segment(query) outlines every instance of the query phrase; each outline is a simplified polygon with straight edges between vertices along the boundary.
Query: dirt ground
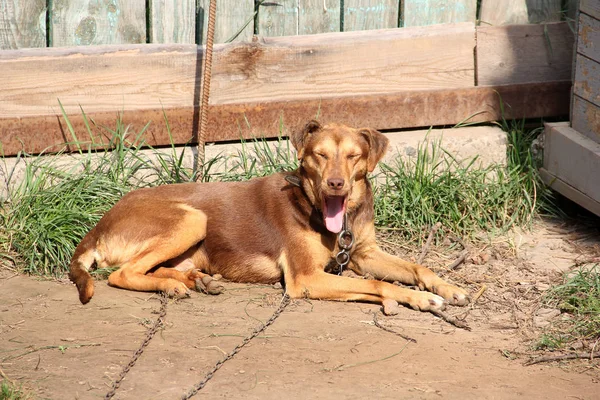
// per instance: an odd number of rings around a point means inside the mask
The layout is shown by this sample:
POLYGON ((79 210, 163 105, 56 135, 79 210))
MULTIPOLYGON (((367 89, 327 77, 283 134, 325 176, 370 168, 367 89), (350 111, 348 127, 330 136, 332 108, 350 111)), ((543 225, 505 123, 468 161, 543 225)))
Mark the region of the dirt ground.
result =
MULTIPOLYGON (((578 260, 599 256, 598 231, 545 221, 537 223, 533 232, 516 234, 479 249, 472 249, 467 261, 455 272, 446 273, 447 278, 468 288, 474 294, 486 287, 472 307, 449 307, 449 313, 465 320, 473 330, 458 329, 430 314, 402 308, 399 315, 384 317, 377 305, 294 300, 269 329, 248 344, 233 359, 225 363, 196 398, 258 399, 344 399, 348 398, 455 399, 600 399, 600 363, 594 361, 555 362, 525 366, 527 359, 541 354, 532 350, 531 344, 552 318, 561 318, 558 311, 541 307, 541 294, 578 260), (378 321, 386 327, 415 339, 415 344, 373 325, 373 313, 378 313, 378 321)), ((46 281, 0 270, 0 372, 39 399, 100 399, 143 340, 161 305, 158 295, 131 292, 108 287, 105 280, 96 283, 96 295, 86 307, 79 303, 74 286, 64 281, 46 281)), ((273 313, 281 299, 281 288, 225 283, 227 291, 218 297, 195 293, 189 300, 169 301, 164 329, 157 333, 117 391, 116 399, 177 399, 203 378, 212 367, 273 313)), ((425 261, 441 274, 460 252, 451 253, 431 251, 425 261)))

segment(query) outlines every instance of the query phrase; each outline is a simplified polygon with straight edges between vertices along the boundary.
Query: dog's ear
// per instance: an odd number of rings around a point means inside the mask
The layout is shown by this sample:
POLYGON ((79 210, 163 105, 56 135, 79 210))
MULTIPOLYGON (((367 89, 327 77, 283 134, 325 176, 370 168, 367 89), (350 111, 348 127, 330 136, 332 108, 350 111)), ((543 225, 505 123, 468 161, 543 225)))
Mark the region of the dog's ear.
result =
POLYGON ((372 172, 375 168, 377 164, 383 157, 388 149, 389 139, 384 135, 378 131, 374 129, 370 128, 360 128, 359 132, 367 141, 369 145, 369 153, 367 161, 367 168, 369 172, 372 172))
POLYGON ((300 130, 293 133, 290 138, 293 145, 297 152, 298 159, 302 159, 304 152, 304 148, 308 140, 309 135, 313 134, 315 132, 319 131, 322 127, 319 122, 315 120, 311 120, 300 130))

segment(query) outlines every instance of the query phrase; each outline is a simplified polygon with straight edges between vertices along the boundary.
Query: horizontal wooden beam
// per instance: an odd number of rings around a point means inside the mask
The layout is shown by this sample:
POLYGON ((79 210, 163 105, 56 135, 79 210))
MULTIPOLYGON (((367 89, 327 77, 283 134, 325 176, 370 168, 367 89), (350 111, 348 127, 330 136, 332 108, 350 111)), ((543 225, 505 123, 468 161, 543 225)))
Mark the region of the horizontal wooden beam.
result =
MULTIPOLYGON (((316 116, 323 121, 333 121, 355 126, 368 126, 383 130, 388 129, 453 125, 462 121, 477 122, 493 121, 502 119, 544 117, 567 115, 569 111, 570 81, 449 89, 413 92, 408 91, 378 95, 364 95, 317 99, 262 102, 214 105, 209 108, 208 142, 236 140, 243 138, 286 136, 316 116)), ((63 116, 38 116, 34 117, 0 119, 0 137, 5 155, 13 155, 20 151, 34 153, 59 151, 65 148, 64 144, 73 141, 63 116)), ((149 123, 144 136, 146 143, 155 146, 194 142, 197 133, 198 119, 198 109, 193 107, 126 111, 122 115, 123 123, 129 126, 131 139, 149 123), (165 115, 168 121, 169 130, 165 121, 165 115)), ((77 140, 85 148, 88 144, 101 145, 108 142, 107 130, 102 127, 114 128, 117 116, 116 112, 87 113, 91 134, 87 132, 86 122, 81 113, 68 114, 68 118, 76 134, 77 140)), ((67 150, 75 150, 73 145, 67 150)))
POLYGON ((545 184, 554 190, 576 203, 597 215, 600 216, 600 202, 588 196, 561 179, 552 174, 543 168, 539 168, 540 175, 545 184))
MULTIPOLYGON (((214 47, 210 102, 216 104, 293 100, 387 93, 409 90, 423 90, 470 87, 474 85, 473 49, 475 45, 475 27, 471 22, 436 26, 284 37, 257 37, 253 43, 220 44, 214 47)), ((81 105, 88 113, 125 110, 147 110, 178 107, 190 107, 197 105, 202 72, 203 47, 192 45, 167 45, 145 44, 13 50, 0 52, 0 75, 2 82, 0 93, 0 118, 60 114, 59 99, 68 114, 78 113, 81 105)))

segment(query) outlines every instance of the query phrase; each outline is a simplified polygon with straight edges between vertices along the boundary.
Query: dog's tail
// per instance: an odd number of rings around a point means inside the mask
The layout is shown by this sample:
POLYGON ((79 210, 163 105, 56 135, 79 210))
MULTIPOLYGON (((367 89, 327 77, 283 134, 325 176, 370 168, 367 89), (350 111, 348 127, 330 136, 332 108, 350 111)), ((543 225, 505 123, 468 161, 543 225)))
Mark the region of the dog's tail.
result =
POLYGON ((68 275, 70 280, 76 285, 79 293, 79 298, 82 304, 88 303, 94 294, 94 284, 93 279, 88 271, 95 262, 95 242, 93 233, 91 230, 79 244, 76 249, 70 263, 70 271, 68 275))

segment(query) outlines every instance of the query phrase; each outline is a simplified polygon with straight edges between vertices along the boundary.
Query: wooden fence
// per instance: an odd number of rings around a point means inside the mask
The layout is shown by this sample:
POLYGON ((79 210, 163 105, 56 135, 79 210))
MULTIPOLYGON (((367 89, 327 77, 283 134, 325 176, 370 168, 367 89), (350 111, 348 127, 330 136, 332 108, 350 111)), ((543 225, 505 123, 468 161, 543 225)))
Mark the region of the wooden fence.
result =
MULTIPOLYGON (((463 121, 480 122, 509 118, 530 118, 564 116, 569 112, 574 37, 570 21, 498 26, 476 23, 476 17, 501 24, 512 21, 563 20, 565 0, 501 0, 505 8, 494 7, 498 0, 291 0, 263 1, 258 7, 253 0, 218 0, 218 37, 222 41, 242 30, 235 43, 216 44, 210 97, 208 142, 286 135, 318 114, 322 120, 385 129, 452 125, 463 121), (453 23, 424 26, 407 26, 444 21, 453 23), (537 4, 535 9, 517 6, 537 4)), ((0 51, 0 153, 7 155, 60 151, 71 141, 102 147, 118 113, 132 132, 144 131, 144 139, 150 145, 184 144, 197 139, 200 85, 204 46, 200 46, 204 9, 209 0, 178 0, 0 0, 0 45, 10 48, 0 51)))
MULTIPOLYGON (((576 0, 218 0, 215 40, 220 44, 234 38, 238 41, 249 41, 254 34, 268 37, 420 26, 444 23, 473 22, 495 25, 551 22, 563 20, 574 14, 576 0)), ((115 44, 165 43, 202 44, 205 38, 208 0, 0 0, 0 49, 115 44)))

